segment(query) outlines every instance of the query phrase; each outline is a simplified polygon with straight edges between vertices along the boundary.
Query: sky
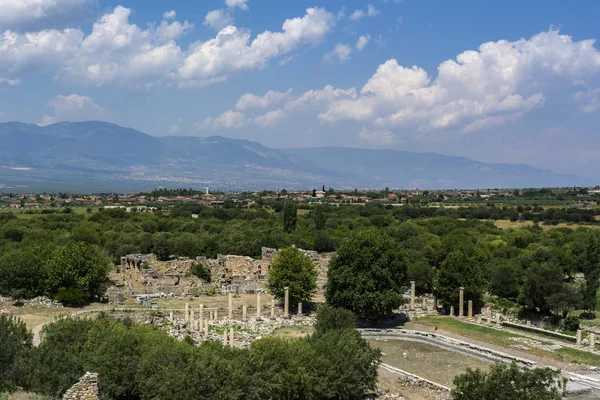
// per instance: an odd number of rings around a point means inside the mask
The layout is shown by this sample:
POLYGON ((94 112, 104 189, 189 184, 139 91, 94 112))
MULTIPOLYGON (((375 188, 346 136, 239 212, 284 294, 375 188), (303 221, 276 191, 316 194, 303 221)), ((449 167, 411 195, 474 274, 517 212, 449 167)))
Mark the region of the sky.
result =
POLYGON ((462 156, 485 162, 519 163, 595 179, 600 168, 600 49, 600 2, 595 0, 462 1, 404 0, 169 0, 0 0, 0 122, 15 121, 44 125, 60 121, 102 120, 133 128, 152 135, 221 136, 251 140, 273 148, 331 146, 399 149, 462 156))

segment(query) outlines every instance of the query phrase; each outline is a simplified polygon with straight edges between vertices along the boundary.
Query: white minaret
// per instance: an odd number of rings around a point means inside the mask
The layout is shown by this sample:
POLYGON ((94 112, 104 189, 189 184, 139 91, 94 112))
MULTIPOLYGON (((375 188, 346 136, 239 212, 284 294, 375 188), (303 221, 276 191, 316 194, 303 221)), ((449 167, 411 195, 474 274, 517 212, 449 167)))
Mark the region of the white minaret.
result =
POLYGON ((206 192, 207 196, 209 193, 209 189, 210 188, 206 187, 206 192))

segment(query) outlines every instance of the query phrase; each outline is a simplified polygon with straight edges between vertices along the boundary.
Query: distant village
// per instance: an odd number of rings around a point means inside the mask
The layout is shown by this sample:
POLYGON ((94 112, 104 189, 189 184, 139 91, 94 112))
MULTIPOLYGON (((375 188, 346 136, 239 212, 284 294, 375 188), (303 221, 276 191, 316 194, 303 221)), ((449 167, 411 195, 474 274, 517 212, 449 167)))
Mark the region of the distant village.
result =
POLYGON ((591 210, 600 199, 600 187, 547 188, 543 189, 487 189, 465 190, 422 190, 418 188, 407 190, 391 190, 387 188, 376 191, 363 191, 356 189, 349 191, 339 191, 323 186, 318 189, 306 191, 288 191, 284 189, 276 191, 237 192, 210 191, 209 187, 201 191, 190 189, 158 189, 153 191, 134 194, 123 194, 113 193, 91 194, 45 193, 38 194, 8 193, 0 193, 0 208, 21 209, 46 209, 84 207, 82 208, 110 209, 121 208, 129 212, 151 212, 168 209, 177 204, 188 203, 209 207, 258 207, 270 203, 289 200, 308 205, 315 203, 364 205, 368 203, 380 203, 387 206, 415 205, 451 207, 474 203, 504 203, 517 205, 522 201, 533 202, 542 205, 562 205, 567 209, 591 210))

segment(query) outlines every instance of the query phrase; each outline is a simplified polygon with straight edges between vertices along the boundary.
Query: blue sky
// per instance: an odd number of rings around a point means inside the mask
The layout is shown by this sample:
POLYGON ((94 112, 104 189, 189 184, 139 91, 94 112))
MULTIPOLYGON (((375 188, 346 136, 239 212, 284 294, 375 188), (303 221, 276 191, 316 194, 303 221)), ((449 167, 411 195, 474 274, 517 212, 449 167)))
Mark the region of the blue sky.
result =
POLYGON ((45 124, 63 120, 106 120, 154 135, 224 136, 258 141, 270 147, 345 146, 431 151, 491 162, 524 163, 561 172, 596 178, 600 162, 600 46, 593 41, 600 37, 600 1, 438 1, 416 0, 327 1, 223 0, 218 1, 162 0, 2 0, 0 8, 0 120, 45 124))

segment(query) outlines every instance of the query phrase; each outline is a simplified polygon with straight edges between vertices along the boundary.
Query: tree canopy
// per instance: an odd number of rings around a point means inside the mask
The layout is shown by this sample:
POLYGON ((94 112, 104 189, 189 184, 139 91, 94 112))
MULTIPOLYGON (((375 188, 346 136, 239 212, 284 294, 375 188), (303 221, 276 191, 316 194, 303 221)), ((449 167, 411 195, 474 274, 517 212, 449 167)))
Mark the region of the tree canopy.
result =
POLYGON ((316 277, 317 279, 317 272, 312 260, 298 249, 294 247, 289 247, 281 250, 274 260, 269 273, 267 285, 269 292, 275 297, 281 300, 284 298, 285 288, 289 286, 289 293, 291 304, 301 301, 306 302, 311 301, 313 294, 317 288, 316 277))

